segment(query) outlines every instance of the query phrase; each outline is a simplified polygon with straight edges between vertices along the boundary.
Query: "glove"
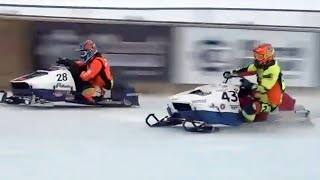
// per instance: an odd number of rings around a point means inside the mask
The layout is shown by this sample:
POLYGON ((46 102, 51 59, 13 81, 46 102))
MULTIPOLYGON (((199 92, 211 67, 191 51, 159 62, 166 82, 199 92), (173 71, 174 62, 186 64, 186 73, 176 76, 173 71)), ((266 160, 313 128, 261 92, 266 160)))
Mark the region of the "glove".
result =
POLYGON ((226 79, 231 77, 231 71, 226 71, 223 73, 223 77, 226 79))
POLYGON ((67 66, 71 64, 70 63, 71 59, 65 58, 57 58, 59 59, 55 62, 58 64, 62 64, 67 66))
POLYGON ((223 73, 223 77, 227 79, 227 78, 231 78, 233 74, 234 75, 237 74, 235 70, 231 71, 226 71, 223 73))
POLYGON ((247 89, 251 90, 253 86, 253 83, 248 80, 244 78, 243 78, 239 81, 241 82, 241 86, 239 86, 243 89, 247 89))

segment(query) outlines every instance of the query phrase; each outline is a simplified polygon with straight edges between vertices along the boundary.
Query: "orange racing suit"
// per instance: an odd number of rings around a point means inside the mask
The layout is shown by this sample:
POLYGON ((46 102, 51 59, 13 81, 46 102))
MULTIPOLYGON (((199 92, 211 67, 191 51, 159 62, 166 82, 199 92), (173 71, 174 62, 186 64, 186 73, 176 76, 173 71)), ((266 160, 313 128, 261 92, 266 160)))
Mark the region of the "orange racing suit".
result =
POLYGON ((90 86, 83 89, 82 95, 91 102, 94 102, 94 97, 98 97, 103 95, 105 91, 105 89, 110 90, 113 86, 113 78, 112 74, 110 70, 110 66, 107 59, 103 57, 98 53, 99 54, 95 55, 89 63, 86 63, 82 61, 76 61, 76 63, 80 68, 84 66, 87 66, 86 71, 84 71, 80 74, 80 78, 84 81, 85 81, 89 82, 90 86))

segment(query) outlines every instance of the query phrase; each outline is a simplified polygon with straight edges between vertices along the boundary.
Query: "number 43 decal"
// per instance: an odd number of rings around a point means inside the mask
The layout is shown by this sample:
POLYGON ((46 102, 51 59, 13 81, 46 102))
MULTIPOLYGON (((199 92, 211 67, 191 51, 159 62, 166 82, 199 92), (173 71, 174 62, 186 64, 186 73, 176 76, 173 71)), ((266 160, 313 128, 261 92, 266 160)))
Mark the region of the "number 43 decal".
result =
POLYGON ((58 77, 57 81, 67 81, 68 80, 67 75, 67 73, 63 73, 61 74, 57 74, 56 76, 58 77))
POLYGON ((231 102, 236 102, 238 100, 237 93, 234 91, 227 91, 226 93, 226 91, 222 93, 222 98, 223 100, 227 100, 228 102, 233 101, 231 102))

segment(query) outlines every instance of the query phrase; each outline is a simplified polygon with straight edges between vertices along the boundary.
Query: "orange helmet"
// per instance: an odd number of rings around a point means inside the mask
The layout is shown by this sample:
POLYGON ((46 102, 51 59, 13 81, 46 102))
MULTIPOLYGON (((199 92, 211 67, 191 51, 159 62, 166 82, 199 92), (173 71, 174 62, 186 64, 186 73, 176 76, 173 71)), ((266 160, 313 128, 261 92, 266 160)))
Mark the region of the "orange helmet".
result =
POLYGON ((271 44, 268 44, 264 43, 260 45, 253 50, 254 54, 255 61, 257 61, 256 63, 260 65, 265 65, 274 59, 275 55, 275 51, 271 44))

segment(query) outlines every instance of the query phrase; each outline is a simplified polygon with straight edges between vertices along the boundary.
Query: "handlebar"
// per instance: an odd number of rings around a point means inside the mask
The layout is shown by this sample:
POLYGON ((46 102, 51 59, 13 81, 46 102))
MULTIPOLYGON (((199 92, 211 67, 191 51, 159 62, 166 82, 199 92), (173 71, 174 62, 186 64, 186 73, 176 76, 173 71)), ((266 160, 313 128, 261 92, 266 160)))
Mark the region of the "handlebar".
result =
POLYGON ((223 82, 223 83, 227 83, 229 80, 229 79, 237 77, 240 78, 242 77, 236 74, 230 74, 230 76, 226 77, 225 78, 223 82))
POLYGON ((223 82, 223 83, 227 83, 229 80, 229 79, 237 77, 238 78, 240 78, 240 86, 238 86, 242 89, 250 89, 250 91, 253 84, 252 82, 251 82, 247 79, 243 77, 236 74, 230 74, 226 77, 225 75, 225 78, 223 82))
POLYGON ((70 66, 70 61, 71 63, 72 59, 66 58, 60 58, 60 57, 56 60, 56 64, 59 65, 70 66))

